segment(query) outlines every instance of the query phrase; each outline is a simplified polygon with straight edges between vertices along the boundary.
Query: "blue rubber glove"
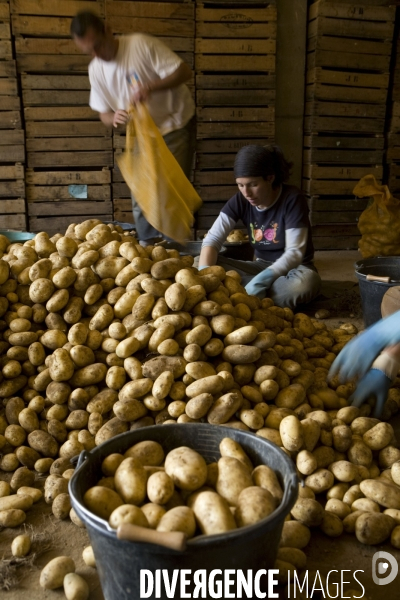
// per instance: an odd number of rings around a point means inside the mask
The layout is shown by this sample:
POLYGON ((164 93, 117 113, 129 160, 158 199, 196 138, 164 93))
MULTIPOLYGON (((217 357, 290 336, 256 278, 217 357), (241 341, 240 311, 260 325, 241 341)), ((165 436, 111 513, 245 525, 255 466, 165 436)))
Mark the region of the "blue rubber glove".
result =
POLYGON ((276 274, 270 269, 266 268, 254 277, 245 287, 246 291, 250 295, 256 296, 261 299, 265 298, 268 290, 272 285, 276 278, 276 274))
POLYGON ((209 267, 209 265, 202 265, 204 266, 200 266, 198 267, 198 271, 200 271, 204 269, 209 267))
POLYGON ((384 372, 377 369, 371 368, 359 382, 355 391, 350 397, 349 400, 352 406, 359 407, 371 396, 375 396, 376 400, 373 416, 375 418, 380 418, 382 414, 384 405, 387 399, 389 389, 392 383, 391 379, 386 376, 384 372))
POLYGON ((342 350, 333 363, 327 377, 332 378, 337 374, 341 383, 356 378, 360 380, 367 372, 374 361, 383 349, 389 346, 398 344, 400 341, 400 311, 397 312, 379 321, 351 340, 342 350))

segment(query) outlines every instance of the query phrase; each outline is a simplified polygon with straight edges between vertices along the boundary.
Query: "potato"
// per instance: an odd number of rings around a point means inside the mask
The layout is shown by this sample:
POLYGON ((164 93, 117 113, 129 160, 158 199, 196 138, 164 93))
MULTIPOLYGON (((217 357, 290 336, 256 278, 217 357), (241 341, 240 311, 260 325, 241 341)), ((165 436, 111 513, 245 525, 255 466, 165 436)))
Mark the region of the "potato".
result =
POLYGON ((82 553, 82 556, 83 560, 87 566, 95 568, 96 564, 92 546, 88 546, 86 547, 85 547, 82 553))
POLYGON ((249 458, 239 443, 235 441, 228 437, 222 439, 219 445, 219 449, 222 457, 226 456, 235 458, 241 461, 249 470, 251 473, 253 470, 253 466, 249 458))
POLYGON ((313 499, 303 498, 298 498, 296 502, 291 511, 292 516, 298 521, 309 527, 313 526, 317 526, 321 524, 324 516, 324 511, 323 507, 319 503, 319 502, 313 499))
POLYGON ((327 502, 325 506, 325 510, 329 512, 333 513, 343 520, 352 512, 348 504, 344 503, 341 499, 331 498, 327 502))
POLYGON ((136 525, 147 528, 150 526, 145 515, 142 510, 138 507, 131 504, 124 504, 114 509, 109 518, 109 523, 112 528, 116 529, 122 524, 127 523, 136 525))
POLYGON ((311 536, 309 528, 301 523, 297 521, 284 521, 283 528, 279 547, 288 547, 293 548, 302 549, 307 546, 310 540, 311 536))
POLYGON ((162 447, 158 442, 150 440, 139 442, 130 448, 125 452, 125 457, 132 457, 138 459, 142 465, 147 466, 157 466, 161 465, 164 459, 164 451, 162 447))
POLYGON ((40 430, 36 430, 28 434, 27 440, 30 447, 38 452, 45 457, 54 457, 57 455, 59 447, 57 443, 52 436, 45 431, 40 430))
POLYGON ((194 536, 196 529, 196 523, 193 510, 187 506, 177 506, 167 511, 161 518, 156 528, 159 531, 165 532, 178 531, 183 532, 189 539, 194 536))
POLYGON ((144 500, 146 493, 147 474, 143 467, 141 462, 136 458, 126 457, 118 467, 114 475, 115 481, 115 486, 116 490, 125 502, 131 504, 140 505, 144 500))
POLYGON ((68 573, 64 578, 63 582, 64 592, 67 600, 87 600, 90 592, 88 584, 83 577, 75 573, 68 573))
POLYGON ((116 508, 124 504, 123 500, 117 492, 102 486, 94 486, 87 490, 84 495, 84 503, 86 507, 98 516, 108 521, 109 517, 116 508))
POLYGON ((26 519, 26 515, 23 510, 14 508, 9 508, 11 509, 0 510, 0 526, 3 527, 10 528, 17 527, 23 523, 26 519))
POLYGON ((205 491, 193 494, 193 497, 189 497, 189 506, 193 511, 199 526, 203 534, 210 535, 224 533, 236 529, 236 524, 228 503, 225 499, 215 492, 211 491, 205 491))
POLYGON ((29 554, 31 547, 31 539, 29 535, 25 534, 21 534, 14 538, 11 545, 11 552, 14 557, 20 558, 25 556, 29 554))
POLYGON ((306 477, 305 482, 306 485, 311 488, 314 493, 321 493, 331 488, 334 482, 334 478, 333 474, 329 471, 323 468, 319 468, 312 474, 306 477))
POLYGON ((297 569, 304 569, 306 566, 307 560, 306 556, 302 550, 296 548, 284 547, 279 547, 277 558, 282 561, 287 562, 293 565, 297 569))
POLYGON ((313 454, 307 450, 302 450, 297 454, 296 461, 296 465, 299 472, 304 475, 310 475, 318 468, 317 461, 313 454))
POLYGON ((306 396, 305 390, 302 385, 298 384, 292 384, 287 387, 279 392, 275 400, 276 406, 280 408, 288 408, 293 409, 300 405, 305 400, 306 396))
POLYGON ((200 454, 188 447, 182 446, 169 451, 165 459, 165 471, 173 481, 175 485, 182 489, 186 490, 193 491, 201 487, 205 483, 207 476, 207 467, 204 459, 200 454))
MULTIPOLYGON (((241 407, 243 402, 243 398, 240 392, 230 392, 218 398, 211 407, 207 415, 207 419, 210 424, 223 424, 228 422, 229 420, 237 411, 241 407)), ((188 396, 188 389, 191 387, 189 385, 186 391, 188 396)))
POLYGON ((222 392, 224 385, 224 381, 221 376, 215 375, 207 376, 203 378, 193 382, 188 385, 186 389, 186 394, 189 399, 194 398, 199 395, 205 393, 209 393, 214 395, 222 392))
POLYGON ((400 509, 400 491, 397 486, 383 480, 371 479, 366 479, 360 483, 360 490, 366 497, 386 508, 400 509))
POLYGON ((355 479, 356 473, 356 468, 351 462, 342 460, 331 463, 329 469, 333 474, 338 481, 345 482, 351 482, 355 479))
POLYGON ((49 561, 41 572, 39 582, 41 587, 45 589, 56 589, 63 586, 64 577, 70 573, 75 573, 75 563, 70 557, 64 556, 59 556, 49 561))
POLYGON ((261 350, 253 346, 241 345, 237 344, 233 344, 224 348, 222 355, 223 360, 227 361, 233 364, 246 364, 253 363, 259 359, 261 355, 261 350))
POLYGON ((241 460, 228 456, 220 458, 218 462, 218 476, 216 484, 216 489, 219 494, 228 501, 229 505, 233 506, 237 506, 239 494, 240 494, 242 490, 253 485, 251 474, 248 469, 241 460))
POLYGON ((71 508, 71 502, 69 494, 64 492, 57 495, 52 504, 52 512, 55 517, 60 520, 66 519, 69 515, 71 508))
POLYGON ((329 537, 339 537, 343 532, 343 524, 340 518, 335 514, 331 512, 325 511, 323 515, 322 521, 320 525, 320 529, 329 537))
POLYGON ((257 486, 251 486, 243 489, 238 498, 237 503, 237 507, 235 513, 235 519, 239 527, 254 524, 268 516, 274 511, 277 505, 276 499, 274 497, 268 490, 257 486))
POLYGON ((380 450, 386 446, 390 443, 394 435, 393 427, 388 423, 383 423, 383 422, 376 425, 363 434, 363 442, 372 450, 380 450))
POLYGON ((380 513, 373 513, 367 512, 360 515, 355 524, 355 534, 358 540, 363 544, 374 545, 383 543, 390 535, 396 524, 394 520, 388 515, 380 513))
POLYGON ((303 441, 302 428, 301 424, 297 417, 293 415, 290 415, 283 418, 279 426, 279 431, 281 436, 282 442, 284 447, 291 452, 298 452, 303 445, 303 441))
POLYGON ((173 494, 174 490, 174 484, 172 480, 167 473, 162 471, 151 474, 147 482, 147 495, 151 503, 155 503, 161 505, 165 504, 169 501, 173 494))

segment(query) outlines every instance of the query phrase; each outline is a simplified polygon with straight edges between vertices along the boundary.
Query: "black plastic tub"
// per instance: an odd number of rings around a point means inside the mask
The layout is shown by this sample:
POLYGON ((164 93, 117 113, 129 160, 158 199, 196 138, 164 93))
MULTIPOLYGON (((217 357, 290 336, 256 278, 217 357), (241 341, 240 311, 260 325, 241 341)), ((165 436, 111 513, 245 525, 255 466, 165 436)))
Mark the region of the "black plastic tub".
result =
MULTIPOLYGON (((167 569, 171 578, 173 569, 208 570, 241 569, 246 577, 247 569, 252 569, 254 574, 259 570, 273 568, 284 521, 296 500, 298 491, 298 480, 294 463, 279 447, 253 433, 220 426, 205 424, 172 424, 148 427, 128 432, 113 438, 89 452, 82 452, 75 472, 69 483, 69 491, 73 508, 86 526, 90 538, 103 591, 106 600, 129 600, 141 598, 140 569, 148 569, 154 574, 157 569, 167 569), (274 469, 284 489, 284 496, 280 505, 273 514, 254 525, 241 528, 227 533, 210 536, 199 536, 189 541, 183 553, 152 544, 123 541, 117 539, 115 531, 109 527, 107 522, 91 513, 83 504, 83 496, 101 477, 101 464, 103 459, 111 453, 123 453, 135 443, 145 440, 154 440, 160 442, 166 452, 178 446, 188 446, 200 452, 208 463, 219 459, 219 443, 227 436, 240 443, 249 456, 254 465, 265 464, 274 469)), ((267 591, 267 577, 262 575, 260 587, 267 591)), ((163 587, 157 598, 167 599, 167 595, 163 587)), ((180 598, 179 587, 174 598, 180 598)))
POLYGON ((359 284, 364 323, 366 327, 370 326, 382 318, 381 313, 381 304, 384 294, 392 287, 400 285, 400 256, 395 256, 391 257, 377 257, 361 260, 355 263, 355 271, 359 284), (389 283, 377 281, 367 281, 367 275, 391 278, 389 283))
MULTIPOLYGON (((180 243, 170 241, 162 244, 165 248, 170 249, 174 249, 179 250, 180 254, 187 255, 196 256, 200 255, 202 245, 203 241, 201 240, 194 241, 185 241, 184 245, 178 244, 180 243)), ((227 250, 223 245, 221 249, 218 254, 226 255, 227 250)))

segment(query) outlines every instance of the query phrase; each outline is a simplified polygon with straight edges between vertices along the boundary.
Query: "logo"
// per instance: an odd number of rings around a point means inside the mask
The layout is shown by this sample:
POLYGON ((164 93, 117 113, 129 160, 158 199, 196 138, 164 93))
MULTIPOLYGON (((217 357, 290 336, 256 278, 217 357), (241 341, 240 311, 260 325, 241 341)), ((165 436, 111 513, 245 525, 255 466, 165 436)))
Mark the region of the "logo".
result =
POLYGON ((372 560, 372 577, 375 584, 380 585, 386 585, 394 581, 398 573, 398 565, 397 561, 394 556, 387 552, 383 551, 379 551, 374 554, 372 560), (380 577, 381 575, 385 575, 384 577, 380 577))

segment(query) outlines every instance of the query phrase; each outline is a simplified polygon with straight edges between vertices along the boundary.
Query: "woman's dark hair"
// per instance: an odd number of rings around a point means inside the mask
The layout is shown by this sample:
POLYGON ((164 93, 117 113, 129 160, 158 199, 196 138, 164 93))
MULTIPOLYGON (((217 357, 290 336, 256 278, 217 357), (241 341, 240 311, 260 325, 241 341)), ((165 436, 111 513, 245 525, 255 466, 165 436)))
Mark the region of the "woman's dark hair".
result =
POLYGON ((104 34, 105 30, 105 26, 103 20, 101 19, 95 14, 89 11, 81 11, 74 17, 71 22, 70 29, 71 36, 80 38, 84 37, 89 29, 91 29, 97 33, 104 34))
POLYGON ((271 175, 275 176, 273 187, 277 187, 289 179, 292 164, 286 160, 280 147, 275 145, 262 146, 256 145, 248 145, 241 148, 236 155, 234 165, 234 170, 235 178, 246 177, 262 177, 265 179, 271 175))

